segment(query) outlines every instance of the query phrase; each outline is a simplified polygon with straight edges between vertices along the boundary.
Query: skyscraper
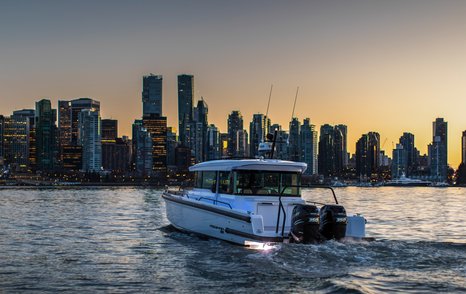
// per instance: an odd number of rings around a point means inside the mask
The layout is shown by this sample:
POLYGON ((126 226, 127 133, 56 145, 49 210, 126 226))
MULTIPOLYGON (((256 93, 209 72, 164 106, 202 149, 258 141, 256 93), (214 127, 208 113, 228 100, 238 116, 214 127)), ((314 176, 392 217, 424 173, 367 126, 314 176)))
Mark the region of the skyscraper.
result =
MULTIPOLYGON (((59 162, 62 167, 65 168, 63 160, 64 160, 65 152, 64 153, 65 146, 71 146, 71 136, 72 132, 71 115, 71 101, 66 101, 58 100, 58 134, 59 140, 58 138, 59 146, 59 162)), ((67 148, 67 152, 68 150, 73 148, 67 148)))
POLYGON ((301 159, 301 151, 300 130, 300 123, 298 119, 299 118, 293 117, 292 120, 289 125, 289 145, 288 152, 289 160, 294 161, 300 161, 301 159))
POLYGON ((246 130, 238 130, 236 136, 236 144, 237 142, 236 151, 236 157, 241 158, 245 158, 249 157, 249 155, 248 134, 246 130))
POLYGON ((5 164, 9 165, 11 170, 26 171, 28 167, 29 159, 29 140, 30 120, 25 117, 15 116, 13 115, 9 117, 4 117, 4 130, 3 134, 4 138, 4 152, 5 164))
POLYGON ((305 118, 303 122, 300 132, 301 150, 301 161, 307 163, 308 166, 306 170, 305 174, 310 175, 316 174, 318 167, 317 148, 318 144, 317 143, 317 131, 315 131, 315 125, 311 124, 309 118, 305 118))
POLYGON ((152 141, 152 171, 154 175, 160 178, 165 178, 167 170, 167 117, 156 116, 147 116, 143 117, 142 121, 142 125, 145 130, 150 134, 152 141))
POLYGON ((197 105, 194 109, 194 115, 190 130, 190 144, 196 164, 206 160, 206 154, 207 152, 206 147, 208 120, 208 106, 201 96, 201 100, 198 101, 197 105))
POLYGON ((0 166, 3 166, 4 164, 4 133, 5 123, 5 119, 3 115, 0 115, 0 166))
POLYGON ((46 99, 43 99, 36 103, 35 120, 36 150, 37 162, 37 169, 43 171, 52 171, 57 167, 58 159, 58 146, 56 122, 57 114, 56 109, 52 109, 50 100, 46 99))
POLYGON ((252 120, 250 124, 249 133, 250 136, 249 143, 250 148, 249 153, 251 157, 258 156, 258 148, 260 143, 265 142, 267 134, 270 128, 270 119, 265 116, 266 115, 260 114, 253 114, 252 120))
POLYGON ((392 179, 396 179, 400 178, 403 174, 406 174, 408 167, 408 152, 404 149, 404 145, 400 144, 396 144, 396 149, 393 149, 392 165, 391 169, 391 173, 392 179))
POLYGON ((346 167, 348 164, 348 160, 347 141, 347 136, 348 130, 346 125, 340 124, 335 126, 335 129, 339 130, 341 134, 342 138, 341 147, 341 151, 342 167, 346 167))
POLYGON ((150 133, 143 126, 142 120, 135 120, 132 126, 133 150, 133 159, 134 169, 138 176, 149 176, 152 174, 153 164, 153 154, 152 138, 150 133))
POLYGON ((283 160, 287 160, 289 159, 288 150, 289 135, 286 131, 282 129, 281 125, 277 124, 273 124, 270 128, 270 132, 275 135, 275 131, 277 136, 276 141, 274 154, 274 158, 283 160))
MULTIPOLYGON (((80 98, 71 100, 71 145, 77 145, 78 140, 79 124, 79 116, 82 110, 89 109, 95 111, 100 112, 100 102, 89 98, 80 98)), ((68 118, 64 115, 60 117, 65 120, 59 123, 60 127, 63 125, 66 129, 67 126, 64 121, 68 118)), ((65 137, 69 136, 64 134, 65 137)), ((62 103, 66 103, 63 100, 62 103)), ((65 108, 63 111, 67 110, 65 108)))
POLYGON ((232 111, 228 118, 228 124, 227 122, 228 128, 228 156, 231 157, 241 157, 243 156, 239 156, 237 148, 238 148, 237 135, 238 131, 242 131, 243 129, 243 118, 240 111, 232 111))
POLYGON ((406 132, 405 131, 401 137, 400 136, 399 143, 403 146, 403 150, 406 154, 406 170, 404 170, 406 176, 411 176, 414 170, 414 168, 416 160, 416 150, 414 142, 414 135, 410 133, 406 132))
POLYGON ((101 134, 101 124, 99 111, 91 109, 83 109, 78 115, 78 124, 79 128, 78 137, 78 144, 82 146, 82 170, 86 172, 100 172, 102 165, 102 157, 101 134))
POLYGON ((12 116, 11 116, 14 120, 18 120, 25 119, 28 121, 28 127, 27 154, 27 164, 22 168, 24 171, 26 166, 30 170, 35 170, 36 168, 37 157, 36 154, 36 146, 35 123, 35 109, 23 109, 14 111, 12 116))
POLYGON ((178 145, 176 133, 173 129, 172 127, 167 127, 167 166, 171 166, 172 167, 176 165, 176 157, 175 159, 176 153, 176 148, 178 145))
POLYGON ((336 156, 335 139, 335 135, 336 129, 332 126, 327 124, 323 124, 320 129, 319 145, 318 164, 318 168, 319 174, 329 177, 336 175, 336 156))
POLYGON ((115 142, 115 141, 118 136, 118 121, 113 119, 103 119, 101 120, 102 132, 102 142, 111 141, 115 142))
POLYGON ((375 173, 377 172, 381 164, 380 153, 380 134, 377 132, 369 132, 368 135, 369 139, 368 143, 369 153, 369 157, 371 166, 371 170, 374 174, 375 173))
POLYGON ((433 124, 433 139, 430 157, 431 167, 431 176, 434 181, 442 182, 447 180, 448 161, 448 157, 447 148, 448 148, 447 141, 447 122, 445 122, 443 118, 437 118, 433 124))
POLYGON ((191 124, 193 120, 193 108, 194 86, 194 79, 193 75, 188 75, 184 74, 182 75, 178 75, 178 115, 179 137, 181 144, 185 146, 189 146, 189 129, 191 124))
POLYGON ((372 173, 371 166, 371 154, 369 151, 369 134, 363 134, 356 144, 356 173, 357 177, 361 180, 370 178, 372 173))
POLYGON ((207 140, 206 144, 207 150, 206 159, 207 161, 212 160, 216 160, 221 158, 220 137, 220 133, 218 129, 215 125, 211 124, 210 124, 207 129, 207 140))
POLYGON ((160 75, 155 75, 151 74, 143 77, 143 89, 142 93, 143 111, 143 116, 152 116, 150 115, 162 116, 162 87, 163 77, 160 75))
POLYGON ((466 131, 463 131, 462 136, 462 163, 465 164, 466 164, 466 131))

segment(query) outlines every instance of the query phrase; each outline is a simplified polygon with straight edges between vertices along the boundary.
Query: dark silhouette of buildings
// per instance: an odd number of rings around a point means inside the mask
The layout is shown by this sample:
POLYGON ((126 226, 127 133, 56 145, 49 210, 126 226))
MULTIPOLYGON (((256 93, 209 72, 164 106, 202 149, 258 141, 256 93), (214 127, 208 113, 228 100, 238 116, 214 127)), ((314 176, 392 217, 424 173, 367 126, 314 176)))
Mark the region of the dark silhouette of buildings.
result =
POLYGON ((151 75, 144 76, 143 79, 142 101, 143 103, 143 116, 152 116, 150 115, 162 116, 162 84, 163 78, 161 75, 157 75, 149 74, 151 75))
POLYGON ((183 75, 178 75, 178 117, 179 139, 182 145, 190 147, 190 130, 191 124, 193 120, 193 109, 194 87, 194 79, 193 75, 181 74, 183 75))

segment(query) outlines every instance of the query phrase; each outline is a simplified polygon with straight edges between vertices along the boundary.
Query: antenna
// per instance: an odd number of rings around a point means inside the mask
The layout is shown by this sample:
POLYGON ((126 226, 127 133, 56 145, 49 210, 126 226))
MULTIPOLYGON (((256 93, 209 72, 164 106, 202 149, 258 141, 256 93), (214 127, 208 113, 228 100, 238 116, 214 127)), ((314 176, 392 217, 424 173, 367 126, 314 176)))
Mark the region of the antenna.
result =
POLYGON ((293 119, 295 110, 296 103, 298 95, 299 90, 299 86, 298 85, 296 92, 294 103, 293 108, 291 119, 293 119))
POLYGON ((266 112, 266 116, 264 117, 268 117, 269 108, 271 99, 272 92, 273 86, 273 84, 271 84, 270 92, 269 95, 267 108, 266 112))

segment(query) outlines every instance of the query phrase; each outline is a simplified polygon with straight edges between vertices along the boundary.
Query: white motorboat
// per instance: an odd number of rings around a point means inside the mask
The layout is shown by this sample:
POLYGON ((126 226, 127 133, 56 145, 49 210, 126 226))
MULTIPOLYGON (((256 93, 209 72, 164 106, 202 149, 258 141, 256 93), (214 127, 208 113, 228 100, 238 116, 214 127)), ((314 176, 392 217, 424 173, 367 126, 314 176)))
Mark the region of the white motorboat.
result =
POLYGON ((301 175, 307 168, 306 163, 267 159, 249 159, 245 160, 219 160, 200 163, 190 167, 190 171, 195 173, 194 189, 177 191, 166 190, 163 195, 166 205, 166 215, 172 225, 178 229, 224 240, 242 245, 264 244, 274 242, 314 243, 329 239, 364 238, 366 220, 360 215, 347 216, 345 209, 338 202, 332 189, 327 187, 333 194, 333 204, 307 203, 301 196, 302 185, 300 186, 301 175))

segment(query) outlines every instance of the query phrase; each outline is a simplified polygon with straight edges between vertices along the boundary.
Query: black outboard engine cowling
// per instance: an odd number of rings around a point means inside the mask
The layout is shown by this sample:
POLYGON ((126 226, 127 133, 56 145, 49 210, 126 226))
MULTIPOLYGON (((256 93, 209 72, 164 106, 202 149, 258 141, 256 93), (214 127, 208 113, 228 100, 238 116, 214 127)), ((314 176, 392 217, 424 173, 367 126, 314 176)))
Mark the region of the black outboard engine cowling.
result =
POLYGON ((328 240, 334 239, 339 240, 345 237, 346 232, 347 218, 346 212, 344 207, 340 205, 324 205, 320 211, 320 233, 328 240))
POLYGON ((319 231, 319 212, 318 208, 314 205, 308 205, 298 204, 293 208, 292 219, 292 225, 289 238, 290 243, 302 243, 306 244, 311 243, 316 243, 324 240, 319 231))

